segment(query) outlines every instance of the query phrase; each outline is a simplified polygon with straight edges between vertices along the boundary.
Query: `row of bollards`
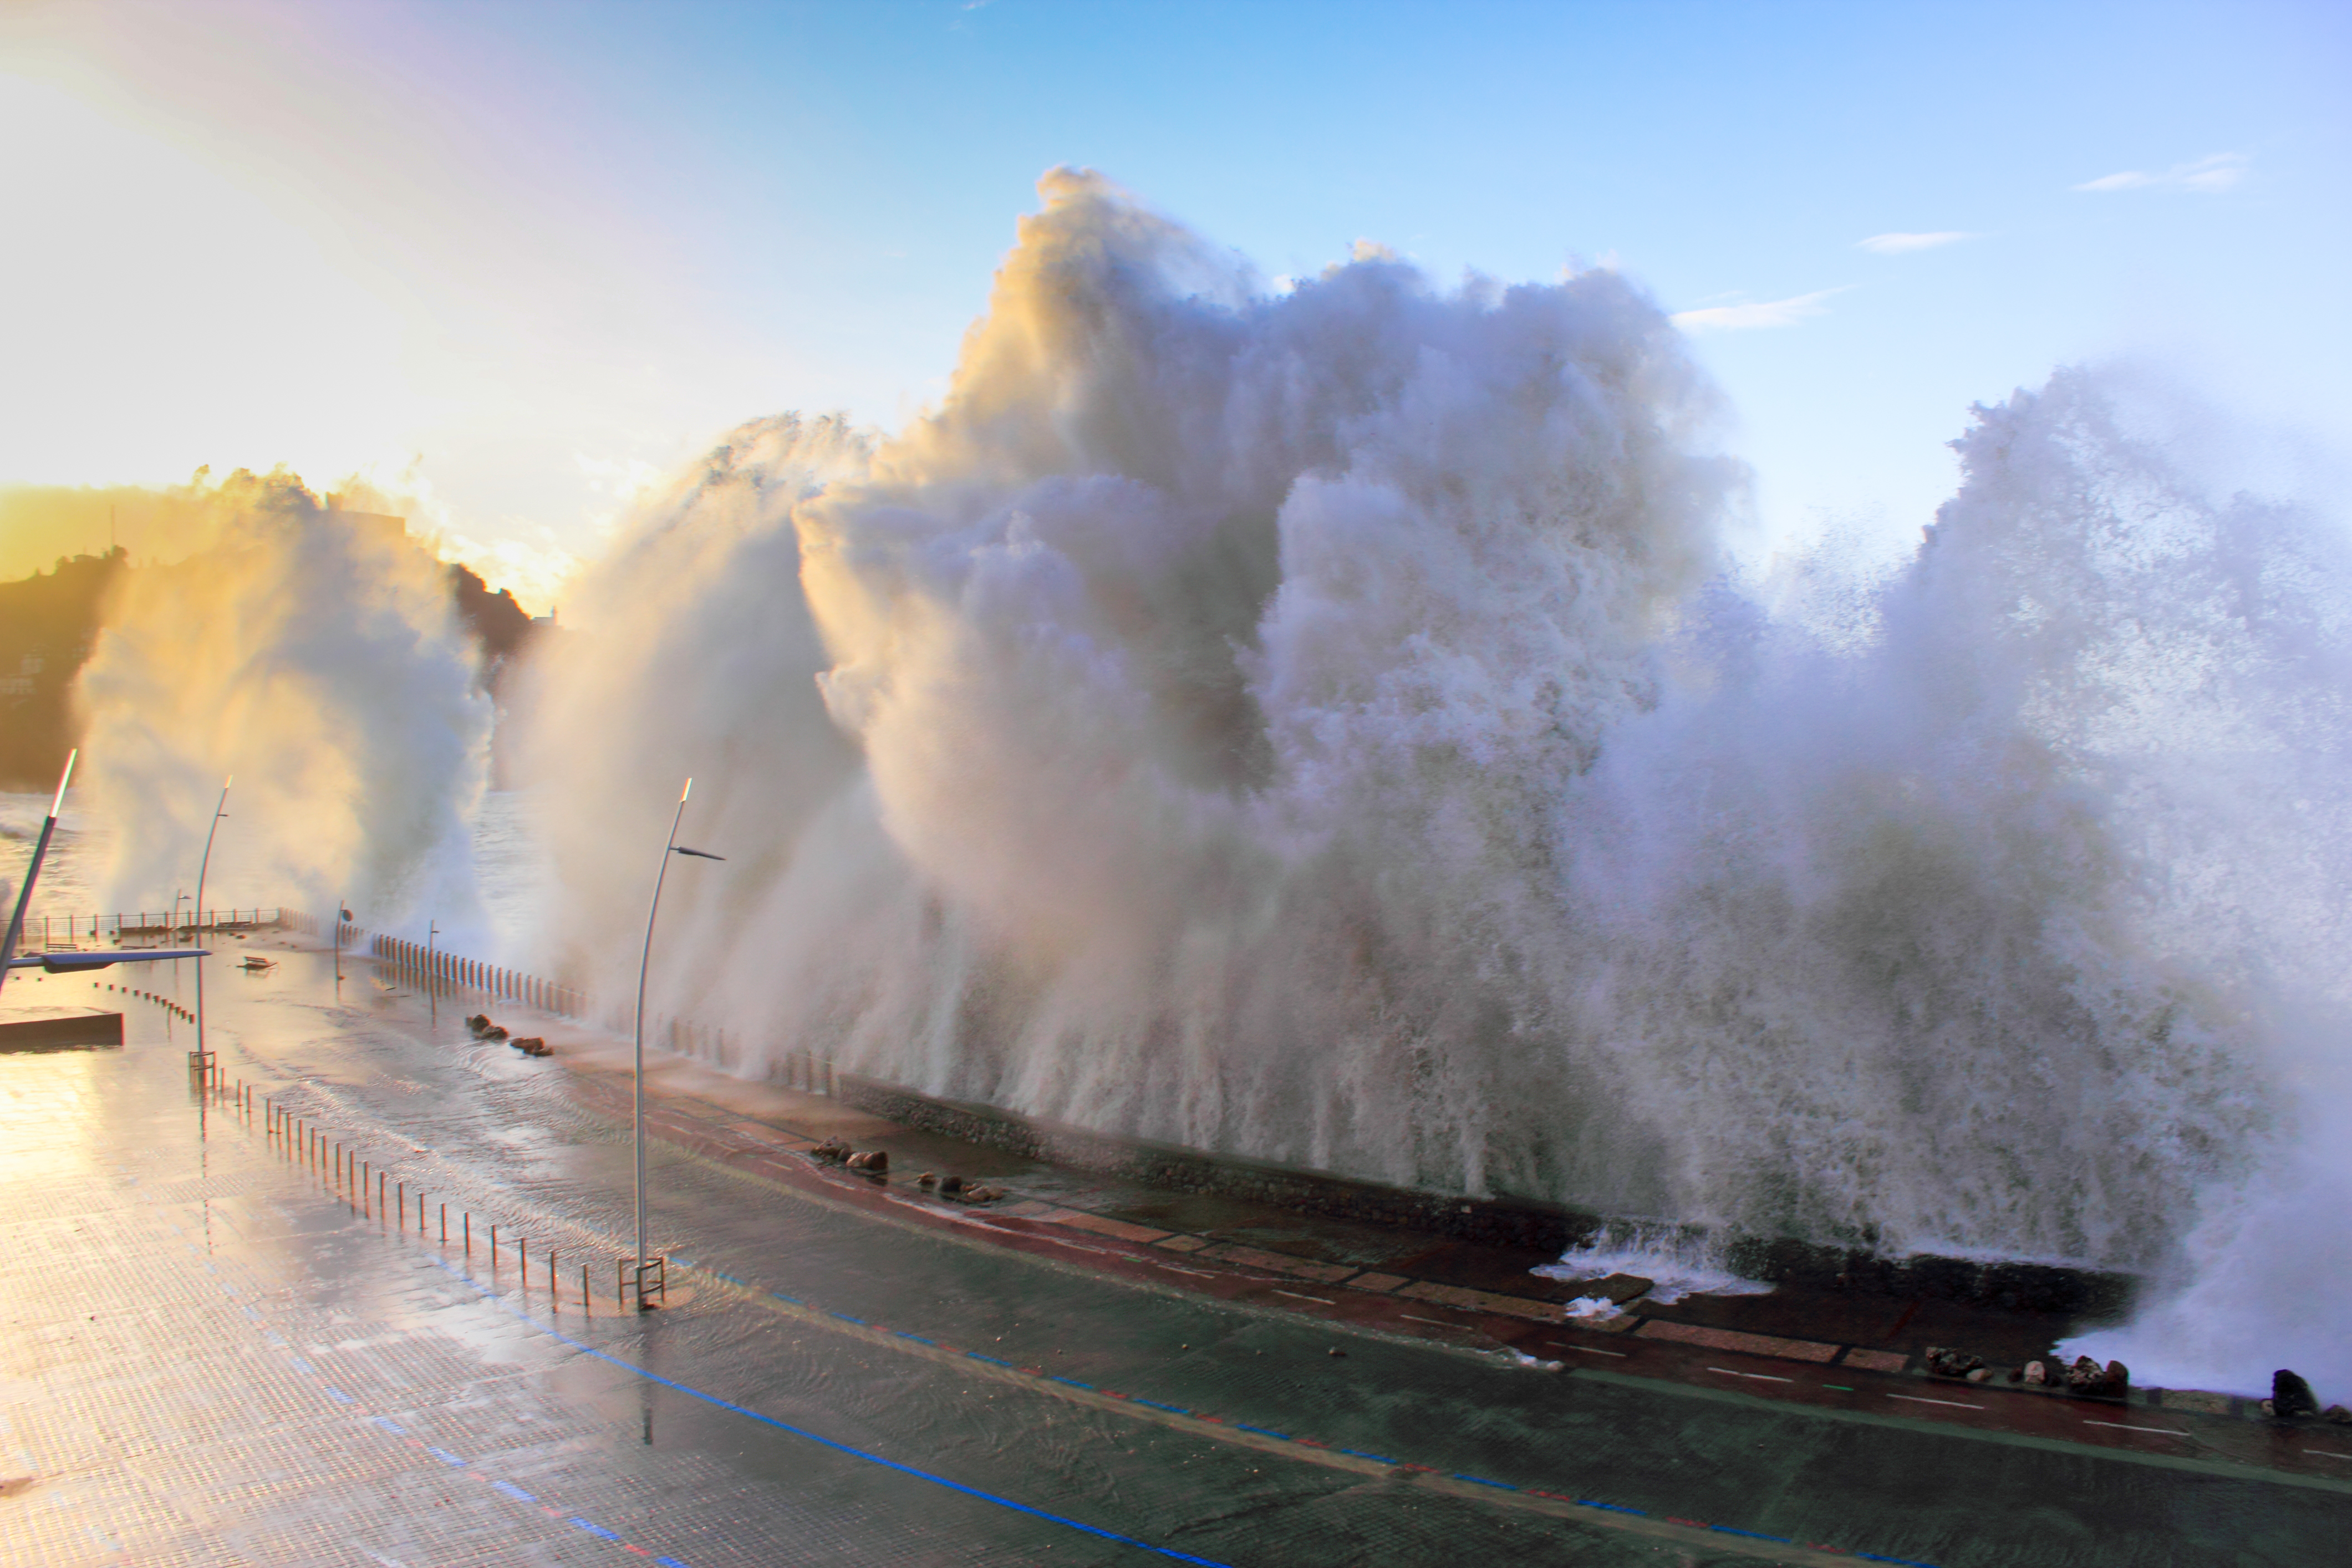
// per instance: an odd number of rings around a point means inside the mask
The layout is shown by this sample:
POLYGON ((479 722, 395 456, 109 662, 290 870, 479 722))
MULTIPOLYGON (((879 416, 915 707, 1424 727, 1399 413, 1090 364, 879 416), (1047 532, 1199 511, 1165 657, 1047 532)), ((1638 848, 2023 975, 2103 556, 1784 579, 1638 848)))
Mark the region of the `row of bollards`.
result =
MULTIPOLYGON (((397 1180, 345 1147, 342 1142, 266 1096, 260 1105, 265 1137, 289 1161, 317 1172, 354 1214, 390 1222, 404 1236, 411 1205, 404 1180, 397 1180)), ((650 1258, 640 1270, 633 1258, 615 1259, 614 1308, 626 1310, 633 1295, 639 1310, 650 1310, 667 1303, 666 1257, 650 1258)), ((254 1110, 253 1089, 240 1081, 231 1090, 219 1089, 217 1065, 208 1063, 202 1071, 219 1094, 232 1095, 249 1121, 254 1110)), ((560 1254, 551 1245, 544 1255, 551 1306, 562 1309, 560 1254)), ((509 1241, 526 1294, 531 1285, 527 1236, 509 1241)), ((427 1190, 420 1187, 414 1203, 418 1237, 427 1237, 432 1215, 427 1190)), ((488 1226, 489 1263, 494 1279, 501 1259, 499 1226, 494 1222, 488 1226)), ((471 1211, 460 1210, 460 1240, 464 1257, 472 1257, 471 1211)), ((593 1312, 590 1265, 580 1268, 580 1305, 593 1312)), ((446 1202, 437 1207, 439 1244, 449 1242, 446 1202)))

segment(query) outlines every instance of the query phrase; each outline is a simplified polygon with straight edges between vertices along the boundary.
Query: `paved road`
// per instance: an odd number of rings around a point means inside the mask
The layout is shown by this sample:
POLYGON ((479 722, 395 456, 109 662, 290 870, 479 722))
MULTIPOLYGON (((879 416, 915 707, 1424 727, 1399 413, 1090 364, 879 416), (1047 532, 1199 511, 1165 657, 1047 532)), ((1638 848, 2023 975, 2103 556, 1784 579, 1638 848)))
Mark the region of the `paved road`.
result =
POLYGON ((464 1042, 455 1015, 351 969, 338 999, 322 958, 288 956, 274 975, 215 977, 211 1033, 227 1078, 259 1084, 331 1141, 323 1167, 231 1104, 189 1092, 186 1025, 152 1000, 131 998, 125 1050, 0 1056, 0 1198, 7 1328, 0 1372, 0 1558, 9 1563, 1403 1563, 1516 1561, 1671 1564, 1891 1561, 1941 1564, 2312 1563, 2352 1560, 2352 1486, 1832 1412, 1586 1369, 1551 1373, 1128 1283, 829 1203, 666 1148, 656 1153, 659 1237, 681 1267, 666 1312, 614 1312, 610 1267, 629 1231, 626 1131, 567 1093, 557 1068, 464 1042), (395 1186, 396 1220, 336 1194, 333 1142, 395 1186))

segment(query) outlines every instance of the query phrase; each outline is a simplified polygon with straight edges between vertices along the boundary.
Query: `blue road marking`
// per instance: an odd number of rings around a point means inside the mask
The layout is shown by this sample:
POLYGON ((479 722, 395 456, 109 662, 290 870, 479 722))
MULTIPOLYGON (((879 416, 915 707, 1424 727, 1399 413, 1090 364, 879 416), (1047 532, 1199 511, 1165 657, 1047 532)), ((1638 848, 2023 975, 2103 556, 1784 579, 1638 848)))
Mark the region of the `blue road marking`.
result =
POLYGON ((1456 1472, 1452 1478, 1500 1489, 1516 1491, 1520 1489, 1512 1484, 1477 1476, 1456 1472))
POLYGON ((662 1376, 529 1318, 446 1264, 434 1260, 438 1267, 474 1286, 485 1300, 515 1319, 593 1359, 709 1405, 849 1457, 1024 1515, 1066 1527, 1085 1534, 1202 1568, 1231 1568, 1230 1564, 1153 1543, 976 1488, 843 1443, 675 1380, 662 1376))
POLYGON ((339 1404, 355 1404, 354 1398, 331 1385, 322 1385, 326 1394, 339 1404))
POLYGON ((499 1480, 492 1482, 493 1488, 520 1501, 536 1504, 538 1500, 532 1495, 507 1481, 499 1480))

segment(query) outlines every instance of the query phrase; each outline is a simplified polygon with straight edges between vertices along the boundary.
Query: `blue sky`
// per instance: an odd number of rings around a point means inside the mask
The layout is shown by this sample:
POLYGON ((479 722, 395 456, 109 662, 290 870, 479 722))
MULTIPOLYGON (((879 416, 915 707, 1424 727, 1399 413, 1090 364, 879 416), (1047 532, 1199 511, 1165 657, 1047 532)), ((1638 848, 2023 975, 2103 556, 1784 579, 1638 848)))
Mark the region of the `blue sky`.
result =
POLYGON ((2318 5, 1045 4, 1045 0, 791 5, 236 4, 28 6, 0 22, 0 117, 16 102, 0 194, 37 244, 0 266, 0 312, 22 368, 0 399, 0 482, 173 481, 194 467, 290 463, 322 486, 362 465, 416 489, 456 540, 527 576, 533 552, 589 554, 626 489, 744 416, 834 406, 891 426, 936 397, 1043 169, 1089 164, 1276 276, 1318 270, 1365 237, 1394 247, 1449 286, 1469 268, 1507 280, 1552 278, 1570 259, 1608 259, 1695 321, 1696 348, 1727 391, 1772 537, 1837 522, 1912 538, 1952 479, 1946 450, 1968 409, 2071 361, 2124 356, 2152 362, 2235 413, 2339 447, 2352 422, 2352 314, 2342 302, 2352 206, 2352 6, 2318 5), (1887 234, 1968 237, 1882 254, 1860 243, 1887 234))

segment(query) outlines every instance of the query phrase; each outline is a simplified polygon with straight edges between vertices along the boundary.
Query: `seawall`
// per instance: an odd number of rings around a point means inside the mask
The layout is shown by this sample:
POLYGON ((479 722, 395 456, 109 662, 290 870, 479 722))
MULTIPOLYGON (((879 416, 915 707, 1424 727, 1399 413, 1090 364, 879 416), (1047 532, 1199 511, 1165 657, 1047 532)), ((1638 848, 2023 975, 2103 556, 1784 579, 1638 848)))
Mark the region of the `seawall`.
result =
MULTIPOLYGON (((834 1090, 843 1102, 903 1125, 1046 1162, 1108 1173, 1168 1190, 1248 1199, 1337 1218, 1422 1230, 1456 1239, 1553 1253, 1590 1241, 1612 1225, 1612 1217, 1530 1200, 1475 1198, 1397 1187, 1328 1173, 1117 1135, 1021 1115, 982 1104, 946 1100, 842 1071, 834 1090)), ((2139 1280, 2127 1274, 2045 1264, 1977 1260, 1923 1255, 1895 1257, 1796 1239, 1740 1235, 1724 1238, 1724 1262, 1743 1277, 1799 1288, 1906 1300, 1929 1300, 2098 1319, 2122 1316, 2130 1306, 2139 1280)), ((1653 1236, 1668 1227, 1644 1220, 1637 1224, 1653 1236)), ((1697 1227, 1678 1227, 1685 1238, 1703 1238, 1697 1227)))

